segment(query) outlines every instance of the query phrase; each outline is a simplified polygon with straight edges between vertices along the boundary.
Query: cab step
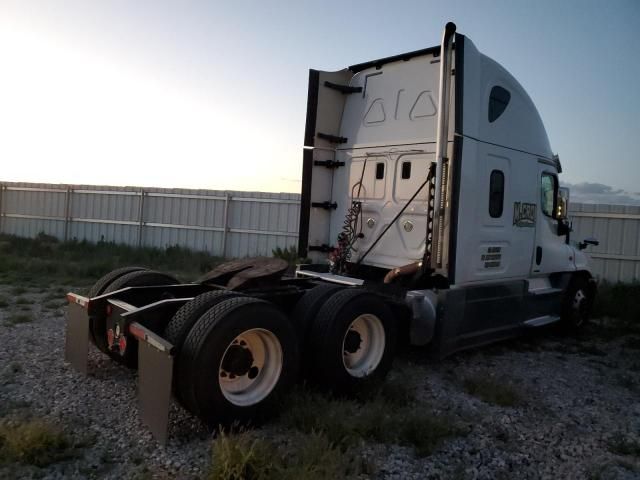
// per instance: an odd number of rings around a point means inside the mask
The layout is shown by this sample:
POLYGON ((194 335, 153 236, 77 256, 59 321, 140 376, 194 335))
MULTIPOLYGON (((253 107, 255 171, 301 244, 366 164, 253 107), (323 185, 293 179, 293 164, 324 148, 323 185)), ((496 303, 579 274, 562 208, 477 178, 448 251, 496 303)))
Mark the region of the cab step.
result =
POLYGON ((536 317, 525 321, 524 324, 526 327, 533 328, 541 327, 555 322, 560 320, 560 315, 546 315, 544 316, 536 317))

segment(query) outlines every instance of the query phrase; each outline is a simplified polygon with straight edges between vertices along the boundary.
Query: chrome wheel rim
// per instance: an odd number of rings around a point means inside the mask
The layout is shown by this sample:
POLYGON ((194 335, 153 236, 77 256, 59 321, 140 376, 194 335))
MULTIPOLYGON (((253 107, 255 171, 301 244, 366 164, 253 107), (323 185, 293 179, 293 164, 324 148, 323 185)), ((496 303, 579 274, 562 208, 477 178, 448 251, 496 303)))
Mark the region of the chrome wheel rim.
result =
POLYGON ((223 354, 218 370, 218 382, 222 393, 227 400, 236 406, 249 406, 254 405, 265 399, 271 393, 278 381, 282 370, 283 360, 282 348, 279 340, 273 333, 267 330, 258 328, 248 330, 234 338, 223 354))
POLYGON ((574 320, 575 326, 580 326, 584 322, 585 316, 585 311, 587 307, 587 297, 582 289, 578 289, 575 294, 573 299, 572 306, 574 320))
POLYGON ((385 348, 386 340, 384 327, 381 320, 376 316, 372 314, 364 314, 357 317, 350 325, 342 340, 343 364, 348 373, 352 376, 361 378, 370 375, 378 366, 383 356, 385 348))

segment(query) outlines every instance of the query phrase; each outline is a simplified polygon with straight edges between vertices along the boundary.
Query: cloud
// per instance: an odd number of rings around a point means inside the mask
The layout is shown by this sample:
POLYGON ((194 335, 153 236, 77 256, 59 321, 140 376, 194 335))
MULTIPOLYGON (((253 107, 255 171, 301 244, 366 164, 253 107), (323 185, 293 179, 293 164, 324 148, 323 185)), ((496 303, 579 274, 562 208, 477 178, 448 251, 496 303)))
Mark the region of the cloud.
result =
POLYGON ((580 203, 593 203, 606 204, 629 205, 640 205, 640 193, 629 192, 622 189, 616 189, 611 186, 599 183, 584 182, 575 184, 561 182, 562 186, 570 188, 570 198, 571 202, 580 203))

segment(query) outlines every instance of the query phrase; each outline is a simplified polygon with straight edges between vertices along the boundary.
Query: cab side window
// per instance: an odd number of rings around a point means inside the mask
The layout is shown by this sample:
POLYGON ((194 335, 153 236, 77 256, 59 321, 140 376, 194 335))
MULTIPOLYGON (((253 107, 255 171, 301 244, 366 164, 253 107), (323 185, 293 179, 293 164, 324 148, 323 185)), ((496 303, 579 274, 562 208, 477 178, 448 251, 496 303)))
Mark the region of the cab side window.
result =
POLYGON ((543 173, 541 179, 541 207, 542 211, 546 216, 554 218, 555 217, 557 192, 558 188, 557 180, 557 176, 547 173, 543 173))

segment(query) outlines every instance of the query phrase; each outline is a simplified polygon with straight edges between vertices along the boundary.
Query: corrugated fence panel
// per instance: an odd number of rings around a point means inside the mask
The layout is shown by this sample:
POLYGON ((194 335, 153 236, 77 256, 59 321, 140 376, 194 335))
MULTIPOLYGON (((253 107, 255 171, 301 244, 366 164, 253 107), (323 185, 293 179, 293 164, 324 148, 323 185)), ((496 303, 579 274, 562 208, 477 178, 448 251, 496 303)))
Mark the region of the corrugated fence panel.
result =
POLYGON ((299 194, 204 190, 74 185, 61 185, 18 183, 5 183, 0 198, 0 232, 32 237, 42 231, 60 238, 108 242, 159 247, 178 245, 220 256, 235 257, 270 255, 275 248, 296 245, 299 213, 299 194))
POLYGON ((590 246, 586 249, 592 260, 592 267, 596 276, 611 282, 627 282, 640 281, 640 206, 605 205, 593 204, 571 204, 570 214, 573 224, 572 240, 581 241, 589 237, 595 238, 601 243, 596 247, 590 246))
MULTIPOLYGON (((2 183, 0 191, 0 232, 31 238, 42 232, 61 238, 161 247, 178 245, 224 257, 269 256, 276 247, 284 248, 297 245, 300 199, 299 194, 181 189, 38 184, 30 183, 2 183)), ((573 223, 572 241, 577 242, 592 236, 601 241, 598 247, 589 246, 587 252, 591 255, 593 272, 600 278, 613 282, 640 281, 640 206, 572 204, 569 212, 573 223)))

